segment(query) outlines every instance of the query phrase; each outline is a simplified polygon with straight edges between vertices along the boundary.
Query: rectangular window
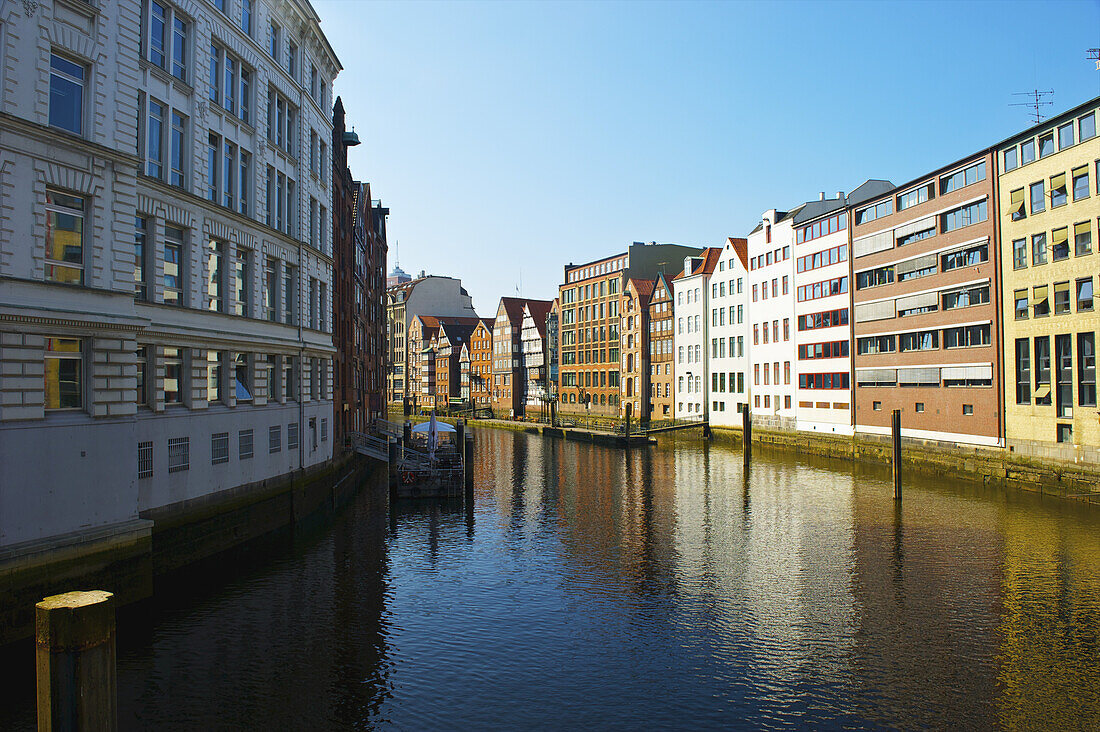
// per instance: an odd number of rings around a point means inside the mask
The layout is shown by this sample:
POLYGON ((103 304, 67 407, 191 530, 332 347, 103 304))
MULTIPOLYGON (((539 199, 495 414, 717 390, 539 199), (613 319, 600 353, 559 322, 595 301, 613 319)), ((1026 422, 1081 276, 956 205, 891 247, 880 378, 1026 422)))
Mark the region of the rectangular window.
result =
POLYGON ((1030 343, 1027 338, 1016 339, 1016 404, 1031 404, 1031 388, 1030 343))
POLYGON ((988 285, 965 288, 943 293, 942 298, 943 310, 951 310, 975 306, 990 303, 990 290, 988 285))
POLYGON ((237 147, 226 139, 224 145, 221 189, 222 205, 230 209, 234 209, 236 190, 235 181, 237 170, 237 147))
POLYGON ((225 312, 225 305, 223 301, 225 274, 224 264, 225 250, 225 244, 212 238, 208 244, 208 268, 207 309, 212 311, 225 312))
POLYGON ((274 23, 271 23, 269 33, 269 42, 268 51, 270 56, 277 61, 279 60, 280 38, 280 27, 274 23))
POLYGON ((183 289, 184 281, 183 254, 184 250, 183 241, 184 233, 182 229, 171 226, 165 226, 164 253, 164 265, 162 287, 162 300, 164 304, 179 305, 184 305, 183 289))
POLYGON ((245 430, 240 430, 238 434, 238 449, 239 459, 251 459, 254 454, 254 429, 247 429, 245 430))
POLYGON ((186 187, 185 167, 186 156, 187 118, 174 110, 171 113, 170 150, 170 166, 168 182, 172 185, 180 187, 186 187))
POLYGON ((69 409, 80 409, 83 405, 83 343, 82 339, 64 338, 46 338, 44 369, 44 405, 46 410, 69 409))
POLYGON ((287 450, 296 450, 299 446, 299 426, 297 422, 287 424, 287 450))
POLYGON ((207 184, 208 189, 207 198, 216 204, 219 202, 219 181, 220 139, 215 133, 209 133, 208 139, 207 160, 207 173, 208 177, 207 184))
POLYGON ((56 54, 51 54, 50 88, 49 101, 49 125, 80 135, 83 131, 83 100, 85 79, 87 75, 87 68, 56 54))
POLYGON ((234 311, 236 315, 249 316, 249 295, 250 269, 249 265, 250 253, 248 249, 237 249, 234 269, 235 283, 234 311))
POLYGON ((1015 320, 1024 320, 1028 319, 1029 311, 1029 298, 1027 289, 1022 289, 1014 291, 1015 312, 1015 320))
POLYGON ((1005 172, 1010 171, 1018 167, 1017 147, 1013 147, 1003 152, 1003 161, 1005 172))
POLYGON ((965 267, 978 265, 988 261, 988 244, 982 244, 951 252, 941 255, 941 271, 946 272, 965 267))
POLYGON ((1035 142, 1033 138, 1020 144, 1020 156, 1021 164, 1027 164, 1035 160, 1035 142))
POLYGON ((221 433, 213 433, 211 436, 211 464, 229 463, 229 432, 223 432, 221 433))
POLYGON ((1076 280, 1076 294, 1077 312, 1088 312, 1093 310, 1093 281, 1092 276, 1076 280))
POLYGON ((1054 283, 1054 310, 1055 314, 1067 314, 1071 312, 1070 282, 1054 283))
POLYGON ((148 296, 146 257, 147 225, 147 219, 137 215, 135 222, 134 263, 135 299, 146 300, 148 296))
POLYGON ((166 405, 177 405, 183 403, 184 374, 183 364, 184 360, 183 349, 167 347, 163 351, 164 378, 163 383, 163 400, 166 405))
POLYGON ((1015 270, 1027 268, 1027 242, 1026 238, 1013 240, 1013 267, 1015 270))
POLYGON ((235 396, 238 403, 252 401, 253 397, 251 389, 252 380, 251 377, 251 371, 248 356, 244 353, 237 353, 234 359, 235 396))
POLYGON ((1073 414, 1074 391, 1073 374, 1072 336, 1068 334, 1060 334, 1055 336, 1055 363, 1056 373, 1057 413, 1060 418, 1072 418, 1073 414))
POLYGON ((1039 158, 1047 157, 1055 152, 1054 137, 1054 132, 1051 131, 1044 134, 1039 137, 1039 158))
POLYGON ((246 34, 251 35, 252 29, 252 19, 253 13, 252 4, 252 0, 242 0, 241 11, 241 22, 240 27, 246 34))
POLYGON ((1079 127, 1079 139, 1082 141, 1090 139, 1096 135, 1096 124, 1095 113, 1090 113, 1078 119, 1079 127))
POLYGON ((138 479, 153 477, 153 441, 138 442, 138 479))
POLYGON ((1089 171, 1087 166, 1083 166, 1072 171, 1073 200, 1076 201, 1090 197, 1089 171))
POLYGON ((281 451, 282 444, 281 433, 281 425, 277 425, 269 427, 269 454, 277 453, 281 451))
POLYGON ((1073 121, 1071 121, 1058 128, 1059 149, 1065 149, 1073 145, 1075 141, 1074 138, 1075 126, 1073 121))
POLYGON ((1095 334, 1091 332, 1078 333, 1078 404, 1083 407, 1096 407, 1096 367, 1095 334))
POLYGON ((1067 184, 1066 173, 1060 173, 1050 178, 1050 188, 1051 208, 1056 208, 1065 205, 1068 201, 1067 184))
POLYGON ((1046 210, 1045 201, 1045 183, 1041 181, 1030 185, 1030 189, 1031 213, 1034 214, 1042 212, 1046 210))
POLYGON ((986 346, 990 345, 991 328, 989 324, 978 325, 950 328, 944 328, 944 347, 948 349, 986 346))
POLYGON ((941 215, 941 232, 945 233, 987 220, 987 202, 983 200, 959 208, 941 215))
POLYGON ((1047 261, 1046 232, 1032 235, 1032 264, 1036 266, 1045 264, 1047 261))
POLYGON ((165 106, 154 100, 150 100, 148 106, 146 133, 146 174, 159 180, 163 179, 164 168, 163 149, 165 106))
POLYGON ((149 348, 146 346, 139 346, 136 351, 137 366, 136 392, 136 403, 141 406, 148 406, 148 389, 150 384, 149 373, 149 348))
POLYGON ((1051 374, 1050 341, 1049 335, 1034 338, 1034 351, 1035 387, 1034 396, 1036 405, 1051 405, 1051 374))
POLYGON ((249 190, 250 192, 249 180, 251 172, 251 155, 243 149, 239 150, 239 174, 238 209, 241 214, 248 215, 250 210, 249 203, 249 190))
POLYGON ((985 161, 983 160, 964 169, 949 175, 940 177, 940 189, 941 195, 963 188, 985 179, 986 175, 985 166, 985 161))
POLYGON ((934 184, 928 183, 918 188, 897 196, 897 211, 901 211, 916 205, 927 201, 934 197, 934 184))
POLYGON ((189 470, 189 437, 180 437, 168 439, 168 472, 171 473, 189 470))
POLYGON ((1010 205, 1009 210, 1012 221, 1018 221, 1026 218, 1026 210, 1024 198, 1024 189, 1020 188, 1010 192, 1010 205))
POLYGON ((46 188, 46 205, 45 278, 51 281, 69 284, 82 284, 84 267, 84 242, 83 238, 84 222, 87 201, 83 198, 50 188, 46 188))
POLYGON ((1075 224, 1074 231, 1075 255, 1080 256, 1091 254, 1092 247, 1091 234, 1091 222, 1088 221, 1075 224))
POLYGON ((274 259, 268 258, 265 260, 264 275, 264 316, 268 321, 277 322, 277 299, 278 285, 277 264, 274 259))

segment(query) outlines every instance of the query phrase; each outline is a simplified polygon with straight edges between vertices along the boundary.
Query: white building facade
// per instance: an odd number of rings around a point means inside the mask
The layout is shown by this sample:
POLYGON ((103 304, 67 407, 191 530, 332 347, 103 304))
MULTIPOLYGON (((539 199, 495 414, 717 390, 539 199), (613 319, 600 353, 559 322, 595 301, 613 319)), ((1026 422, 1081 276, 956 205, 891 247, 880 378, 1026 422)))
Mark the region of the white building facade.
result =
POLYGON ((710 387, 710 423, 714 426, 742 426, 741 408, 748 400, 749 328, 748 307, 749 278, 748 274, 747 240, 730 238, 721 252, 716 269, 710 277, 710 316, 709 335, 710 351, 708 367, 710 387))
POLYGON ((750 401, 754 422, 773 427, 794 428, 796 423, 795 399, 798 377, 794 331, 795 319, 795 295, 793 284, 795 274, 793 216, 798 210, 789 213, 772 210, 763 213, 761 223, 747 236, 749 264, 749 317, 752 341, 749 346, 752 382, 749 387, 750 401))
POLYGON ((674 350, 676 354, 675 369, 675 419, 706 417, 708 412, 709 384, 709 354, 710 280, 722 250, 708 247, 698 256, 684 257, 684 270, 670 282, 673 288, 675 325, 674 350))
POLYGON ((6 466, 0 499, 0 547, 114 526, 129 531, 140 513, 289 474, 332 458, 331 172, 331 81, 341 68, 309 3, 229 0, 95 4, 57 0, 25 14, 6 4, 3 22, 2 201, 8 213, 0 218, 0 366, 0 463, 6 466))
POLYGON ((822 198, 804 205, 791 217, 794 228, 794 287, 797 370, 795 412, 798 429, 848 435, 853 434, 850 342, 852 335, 849 314, 849 236, 845 196, 840 192, 835 200, 822 198))

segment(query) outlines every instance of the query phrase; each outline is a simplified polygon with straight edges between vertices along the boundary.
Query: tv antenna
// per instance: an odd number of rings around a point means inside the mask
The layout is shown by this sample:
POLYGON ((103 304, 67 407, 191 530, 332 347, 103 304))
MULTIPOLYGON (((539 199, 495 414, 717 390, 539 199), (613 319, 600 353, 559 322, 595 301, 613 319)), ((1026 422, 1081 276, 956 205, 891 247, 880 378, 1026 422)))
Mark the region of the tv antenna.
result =
POLYGON ((1092 48, 1087 50, 1088 58, 1095 61, 1096 65, 1096 70, 1100 70, 1100 48, 1092 48))
POLYGON ((1022 92, 1014 93, 1014 95, 1031 97, 1030 101, 1019 103, 1013 103, 1008 106, 1023 106, 1031 108, 1034 116, 1033 123, 1037 124, 1042 121, 1043 117, 1041 111, 1041 107, 1054 105, 1052 101, 1046 101, 1042 98, 1047 95, 1053 95, 1053 90, 1040 90, 1036 89, 1028 92, 1022 92))

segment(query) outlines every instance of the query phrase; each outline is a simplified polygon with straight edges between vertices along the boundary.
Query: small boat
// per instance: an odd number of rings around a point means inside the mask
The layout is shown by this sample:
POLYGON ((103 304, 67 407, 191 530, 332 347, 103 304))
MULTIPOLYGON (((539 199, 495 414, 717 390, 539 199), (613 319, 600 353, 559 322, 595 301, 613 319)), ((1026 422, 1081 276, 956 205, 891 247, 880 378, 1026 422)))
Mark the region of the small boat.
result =
POLYGON ((453 426, 437 421, 433 412, 429 422, 413 426, 411 444, 403 446, 398 465, 395 491, 398 498, 432 498, 463 496, 463 458, 461 446, 457 442, 457 431, 453 426))

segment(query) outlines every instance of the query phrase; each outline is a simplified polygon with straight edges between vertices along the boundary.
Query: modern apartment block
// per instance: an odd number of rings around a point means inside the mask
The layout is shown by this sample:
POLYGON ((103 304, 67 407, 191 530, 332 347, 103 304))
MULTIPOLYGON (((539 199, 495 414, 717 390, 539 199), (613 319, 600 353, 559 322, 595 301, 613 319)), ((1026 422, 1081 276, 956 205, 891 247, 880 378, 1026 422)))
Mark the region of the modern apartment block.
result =
MULTIPOLYGON (((807 202, 791 215, 795 232, 794 257, 794 287, 795 299, 794 340, 797 349, 796 422, 798 429, 848 435, 853 434, 850 344, 851 330, 848 317, 850 281, 850 268, 847 199, 841 191, 836 198, 826 199, 823 193, 819 200, 807 202)), ((855 192, 856 197, 875 185, 869 182, 855 192)), ((786 337, 787 324, 784 320, 783 326, 786 337)))
POLYGON ((676 398, 675 415, 677 419, 707 416, 709 377, 709 329, 710 299, 709 292, 711 277, 716 269, 723 250, 711 247, 705 249, 697 256, 686 256, 683 261, 683 270, 671 280, 675 299, 674 313, 676 322, 674 341, 676 353, 676 398))
POLYGON ((418 315, 476 318, 471 298, 458 279, 441 276, 427 276, 422 272, 420 277, 386 288, 387 366, 387 388, 389 404, 409 406, 413 396, 406 378, 411 355, 407 347, 408 331, 412 318, 418 315))
POLYGON ((998 388, 1001 370, 998 301, 999 286, 993 164, 988 150, 938 169, 884 193, 853 204, 849 212, 852 225, 853 312, 856 431, 889 435, 892 410, 901 409, 903 434, 927 439, 993 446, 1002 444, 1002 397, 998 388))
MULTIPOLYGON (((796 342, 793 331, 795 319, 795 297, 792 288, 795 274, 793 217, 798 211, 784 212, 773 209, 764 212, 759 223, 748 236, 749 276, 750 301, 748 307, 752 333, 750 352, 752 379, 750 387, 751 409, 755 422, 766 426, 792 429, 796 427, 796 394, 798 382, 796 342)), ((840 281, 819 284, 802 291, 806 301, 812 300, 840 286, 840 281)))
POLYGON ((631 278, 627 280, 620 305, 621 317, 621 362, 620 399, 626 415, 626 407, 630 404, 630 416, 641 419, 651 413, 650 395, 651 391, 649 302, 653 292, 654 280, 631 278))
POLYGON ((675 323, 673 290, 663 273, 659 272, 653 282, 653 290, 648 303, 650 376, 649 411, 643 410, 639 417, 653 421, 673 419, 675 415, 675 323))
POLYGON ((710 320, 709 331, 710 355, 709 366, 710 392, 710 421, 713 426, 742 425, 741 408, 748 403, 746 379, 749 363, 748 346, 749 320, 747 311, 749 279, 748 241, 743 238, 728 238, 719 257, 717 267, 710 277, 710 320))
POLYGON ((0 219, 0 457, 5 479, 0 492, 0 548, 86 532, 149 532, 138 516, 172 511, 192 500, 263 483, 327 461, 332 456, 332 292, 330 83, 341 68, 307 1, 216 4, 151 0, 145 3, 39 3, 22 15, 6 5, 2 51, 3 215, 0 219))
POLYGON ((559 411, 564 414, 581 415, 587 412, 595 416, 620 416, 620 313, 621 295, 627 278, 653 279, 658 273, 678 270, 684 257, 698 253, 700 249, 678 245, 634 242, 627 251, 579 265, 566 265, 558 299, 561 310, 561 338, 559 366, 559 411))
POLYGON ((1096 340, 1100 322, 1093 299, 1098 274, 1096 240, 1100 233, 1100 139, 1097 135, 1100 98, 1096 98, 1009 138, 995 147, 999 196, 997 212, 1002 245, 1001 266, 1003 274, 1005 440, 1009 449, 1031 456, 1100 462, 1100 417, 1096 396, 1096 340))

